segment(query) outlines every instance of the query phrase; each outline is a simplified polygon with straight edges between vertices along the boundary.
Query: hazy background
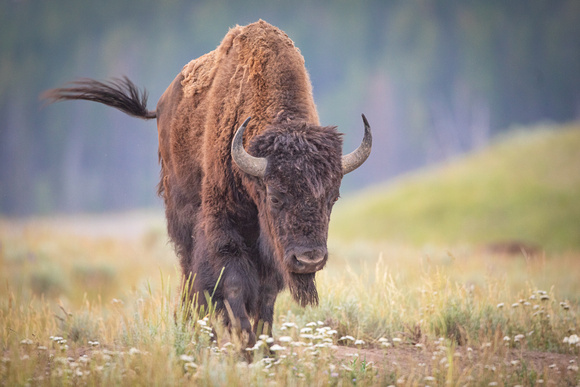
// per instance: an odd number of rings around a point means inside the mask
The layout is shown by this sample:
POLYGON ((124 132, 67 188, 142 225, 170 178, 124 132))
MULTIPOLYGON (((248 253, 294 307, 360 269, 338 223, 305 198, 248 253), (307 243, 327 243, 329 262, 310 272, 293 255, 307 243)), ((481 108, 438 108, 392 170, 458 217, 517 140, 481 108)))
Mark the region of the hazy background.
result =
POLYGON ((443 161, 487 144, 491 137, 516 125, 525 125, 545 121, 565 122, 580 119, 580 2, 576 0, 466 1, 396 1, 374 0, 321 2, 307 1, 255 1, 107 0, 84 2, 76 0, 31 1, 0 0, 0 214, 21 215, 61 212, 109 211, 162 205, 155 194, 158 174, 156 124, 131 118, 115 110, 87 102, 72 102, 46 106, 39 99, 40 92, 80 77, 103 79, 125 75, 150 92, 149 108, 154 110, 157 99, 185 64, 216 47, 231 26, 248 24, 262 18, 287 32, 305 57, 322 123, 337 126, 345 134, 345 152, 351 151, 363 137, 360 113, 365 112, 374 130, 374 152, 363 168, 345 178, 343 192, 382 181, 429 164, 443 161))

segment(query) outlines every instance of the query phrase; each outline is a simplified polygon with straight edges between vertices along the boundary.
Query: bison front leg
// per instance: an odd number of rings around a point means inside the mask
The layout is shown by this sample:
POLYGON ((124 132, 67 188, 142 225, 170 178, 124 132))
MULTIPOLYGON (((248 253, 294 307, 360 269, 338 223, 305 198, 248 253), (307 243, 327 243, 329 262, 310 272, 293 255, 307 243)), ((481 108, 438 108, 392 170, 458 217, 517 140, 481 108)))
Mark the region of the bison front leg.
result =
POLYGON ((256 341, 256 337, 251 325, 248 310, 253 310, 252 305, 255 304, 255 299, 257 287, 255 284, 255 279, 256 275, 249 268, 234 264, 225 267, 223 275, 223 301, 225 310, 224 317, 224 323, 229 329, 232 336, 237 338, 240 342, 242 349, 253 346, 256 341))
POLYGON ((272 337, 273 318, 275 302, 278 294, 281 290, 283 286, 283 280, 273 269, 269 277, 261 278, 261 283, 259 288, 256 315, 252 316, 254 320, 254 333, 258 336, 264 334, 272 337))

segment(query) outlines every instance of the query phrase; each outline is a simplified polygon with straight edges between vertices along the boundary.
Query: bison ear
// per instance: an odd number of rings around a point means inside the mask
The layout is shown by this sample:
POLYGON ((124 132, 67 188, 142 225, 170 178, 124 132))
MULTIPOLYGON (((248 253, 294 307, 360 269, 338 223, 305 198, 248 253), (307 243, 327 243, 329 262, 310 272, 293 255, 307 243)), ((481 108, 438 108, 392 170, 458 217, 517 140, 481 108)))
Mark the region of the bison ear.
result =
POLYGON ((362 114, 365 132, 362 142, 356 150, 346 155, 342 156, 342 164, 343 176, 353 171, 362 165, 370 155, 372 146, 372 138, 371 129, 369 124, 364 114, 362 114))
POLYGON ((243 146, 243 135, 247 125, 251 118, 252 117, 248 117, 235 133, 231 147, 231 154, 233 160, 242 171, 251 175, 262 178, 264 177, 267 165, 267 159, 263 158, 255 157, 247 153, 243 146))

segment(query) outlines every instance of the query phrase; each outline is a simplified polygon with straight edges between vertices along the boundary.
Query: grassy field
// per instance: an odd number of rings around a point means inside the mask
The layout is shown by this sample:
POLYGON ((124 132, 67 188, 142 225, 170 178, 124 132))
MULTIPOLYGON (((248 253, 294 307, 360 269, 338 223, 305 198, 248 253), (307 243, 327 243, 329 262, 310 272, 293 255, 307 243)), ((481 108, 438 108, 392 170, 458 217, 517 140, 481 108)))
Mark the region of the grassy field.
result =
POLYGON ((467 157, 452 161, 445 165, 410 175, 386 186, 375 187, 338 203, 333 215, 332 231, 335 236, 350 240, 361 238, 376 240, 388 240, 420 246, 430 242, 441 245, 458 244, 481 245, 514 241, 530 243, 550 251, 580 250, 580 138, 580 125, 574 123, 555 131, 553 127, 538 127, 531 132, 515 132, 497 142, 490 147, 467 157))
MULTIPOLYGON (((359 234, 345 238, 346 222, 360 222, 344 215, 350 206, 338 210, 329 244, 331 257, 328 267, 317 275, 321 304, 316 308, 299 308, 284 291, 276 304, 274 337, 261 339, 255 349, 240 351, 210 315, 183 322, 175 313, 178 307, 178 264, 166 237, 162 213, 134 213, 66 218, 0 221, 0 385, 363 385, 456 385, 497 386, 580 385, 580 324, 580 250, 572 237, 556 235, 559 225, 535 213, 528 216, 556 230, 544 239, 506 231, 498 235, 507 239, 523 239, 540 247, 530 252, 487 248, 489 243, 501 241, 490 231, 480 239, 454 234, 450 219, 435 226, 430 234, 401 224, 401 230, 369 232, 370 228, 385 227, 370 210, 364 216, 359 234), (273 356, 265 356, 266 344, 272 344, 273 356), (220 340, 210 337, 214 326, 220 340), (409 240, 400 237, 409 227, 409 240)), ((390 188, 371 191, 367 204, 380 203, 381 196, 399 198, 399 190, 448 181, 449 195, 455 196, 461 180, 470 176, 459 163, 450 172, 443 169, 409 179, 390 188)), ((491 151, 517 149, 513 141, 526 145, 554 141, 551 133, 542 132, 528 138, 517 138, 496 145, 491 151)), ((411 195, 408 203, 419 228, 426 228, 432 213, 414 208, 421 201, 411 195)), ((567 184, 562 174, 579 169, 562 161, 557 173, 544 173, 563 187, 567 184)), ((519 223, 510 218, 515 211, 504 214, 502 227, 519 223)), ((467 160, 466 165, 477 166, 485 152, 467 160)), ((458 199, 454 203, 468 213, 472 208, 458 199)), ((578 226, 562 216, 562 221, 576 233, 578 226)), ((571 176, 570 188, 576 188, 577 176, 571 176)), ((404 199, 399 199, 399 212, 404 213, 404 199)), ((546 150, 537 144, 537 152, 546 150)))

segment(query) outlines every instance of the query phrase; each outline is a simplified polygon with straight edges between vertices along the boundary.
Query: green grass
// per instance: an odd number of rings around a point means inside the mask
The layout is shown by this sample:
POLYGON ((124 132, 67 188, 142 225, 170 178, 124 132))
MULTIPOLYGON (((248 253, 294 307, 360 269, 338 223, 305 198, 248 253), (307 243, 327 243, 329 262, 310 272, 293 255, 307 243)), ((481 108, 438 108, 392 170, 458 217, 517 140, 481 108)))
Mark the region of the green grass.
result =
POLYGON ((571 125, 560 128, 538 128, 531 133, 517 132, 503 138, 486 149, 429 170, 410 175, 388 185, 371 188, 355 196, 339 201, 333 213, 331 236, 344 239, 388 240, 395 243, 409 243, 419 246, 431 243, 442 245, 468 244, 475 245, 514 241, 530 243, 546 249, 560 251, 580 249, 580 150, 580 125, 571 125))

